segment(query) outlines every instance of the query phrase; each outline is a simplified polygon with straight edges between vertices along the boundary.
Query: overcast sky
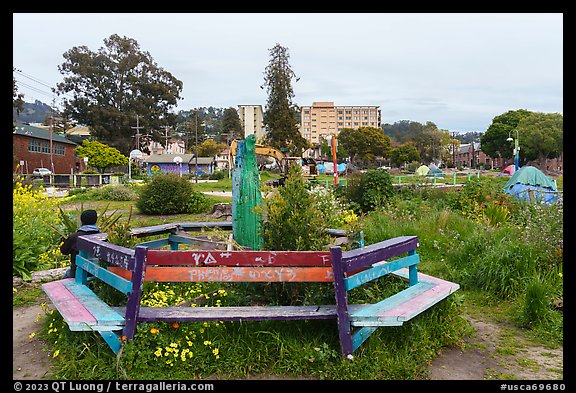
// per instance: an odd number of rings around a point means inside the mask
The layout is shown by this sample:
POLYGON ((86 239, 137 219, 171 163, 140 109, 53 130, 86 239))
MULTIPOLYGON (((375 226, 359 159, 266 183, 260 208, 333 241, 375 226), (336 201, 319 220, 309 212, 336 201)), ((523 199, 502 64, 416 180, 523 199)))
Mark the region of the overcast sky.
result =
POLYGON ((277 43, 287 48, 290 56, 289 62, 299 81, 293 80, 294 103, 303 106, 318 101, 333 101, 335 105, 379 105, 382 113, 382 123, 393 123, 401 120, 432 121, 441 129, 453 131, 485 131, 494 117, 510 110, 525 109, 538 112, 563 113, 563 13, 118 13, 14 13, 13 18, 13 66, 22 72, 13 73, 27 102, 38 100, 50 104, 53 98, 49 88, 64 80, 57 67, 64 62, 63 53, 77 46, 86 46, 94 53, 104 46, 104 39, 116 34, 137 40, 141 51, 149 52, 155 63, 183 82, 182 98, 175 111, 209 106, 225 108, 246 104, 266 106, 267 92, 259 87, 264 83, 264 71, 270 60, 270 51, 277 43))

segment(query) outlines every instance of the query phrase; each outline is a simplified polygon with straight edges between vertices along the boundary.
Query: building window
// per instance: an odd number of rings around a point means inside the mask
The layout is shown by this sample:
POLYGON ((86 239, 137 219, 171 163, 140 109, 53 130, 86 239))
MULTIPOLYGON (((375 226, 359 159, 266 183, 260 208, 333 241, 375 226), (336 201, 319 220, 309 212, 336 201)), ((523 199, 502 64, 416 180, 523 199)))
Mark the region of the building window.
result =
POLYGON ((33 152, 41 152, 41 148, 40 143, 36 140, 29 140, 28 147, 28 151, 33 152))
POLYGON ((65 149, 63 145, 57 144, 54 147, 54 154, 62 156, 66 155, 65 154, 65 149))

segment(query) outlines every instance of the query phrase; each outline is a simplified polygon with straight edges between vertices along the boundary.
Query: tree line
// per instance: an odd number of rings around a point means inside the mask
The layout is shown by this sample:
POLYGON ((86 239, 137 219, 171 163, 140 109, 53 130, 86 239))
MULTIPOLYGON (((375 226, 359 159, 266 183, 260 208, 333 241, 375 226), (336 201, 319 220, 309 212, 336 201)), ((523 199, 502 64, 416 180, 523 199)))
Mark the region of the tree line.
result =
MULTIPOLYGON (((52 91, 63 97, 63 110, 54 128, 72 121, 88 126, 96 140, 116 149, 127 156, 132 149, 146 150, 147 141, 155 141, 164 144, 171 137, 183 138, 188 152, 210 139, 215 144, 228 144, 234 139, 243 138, 244 132, 236 108, 194 108, 188 111, 172 112, 182 92, 183 83, 155 62, 148 52, 141 50, 136 40, 114 34, 104 40, 104 46, 94 52, 83 46, 74 47, 63 54, 65 61, 57 67, 64 78, 52 91), (144 130, 142 139, 135 138, 136 120, 138 116, 138 130, 144 130)), ((451 162, 452 151, 460 145, 462 137, 453 132, 440 129, 430 120, 424 124, 414 121, 402 120, 393 124, 383 124, 382 128, 364 127, 357 129, 343 129, 338 136, 338 157, 350 157, 353 162, 371 160, 382 157, 397 165, 407 162, 451 162)), ((512 158, 513 153, 509 138, 517 138, 520 142, 520 162, 557 157, 563 150, 563 118, 561 114, 533 112, 521 108, 495 116, 489 128, 479 137, 482 151, 492 157, 512 158)), ((293 155, 300 155, 312 145, 299 133, 300 109, 293 101, 295 95, 291 83, 299 79, 290 66, 288 49, 277 43, 269 52, 270 62, 265 68, 263 88, 268 94, 264 115, 264 125, 267 131, 264 143, 293 155)), ((13 109, 20 112, 23 107, 23 95, 18 93, 15 79, 13 85, 13 109)), ((320 149, 328 157, 332 156, 325 140, 320 149)))

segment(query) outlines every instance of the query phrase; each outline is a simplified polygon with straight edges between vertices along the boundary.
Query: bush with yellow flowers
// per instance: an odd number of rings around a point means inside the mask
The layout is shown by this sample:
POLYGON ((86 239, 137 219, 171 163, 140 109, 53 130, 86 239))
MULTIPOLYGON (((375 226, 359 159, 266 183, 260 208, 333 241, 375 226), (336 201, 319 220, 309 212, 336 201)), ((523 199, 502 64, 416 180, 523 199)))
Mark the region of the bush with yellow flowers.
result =
POLYGON ((20 182, 15 182, 13 192, 13 275, 21 277, 26 280, 31 280, 31 273, 35 271, 64 266, 68 259, 59 252, 59 246, 61 242, 60 236, 53 231, 47 224, 58 225, 60 220, 56 208, 57 202, 43 194, 42 189, 34 190, 31 185, 24 185, 20 182))

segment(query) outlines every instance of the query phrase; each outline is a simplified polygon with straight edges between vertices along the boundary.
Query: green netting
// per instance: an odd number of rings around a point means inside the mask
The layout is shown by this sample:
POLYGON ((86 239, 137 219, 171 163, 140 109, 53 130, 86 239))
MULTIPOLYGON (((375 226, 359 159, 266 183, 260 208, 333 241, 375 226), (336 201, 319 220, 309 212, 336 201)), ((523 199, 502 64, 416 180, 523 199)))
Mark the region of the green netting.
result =
POLYGON ((239 141, 236 150, 236 155, 232 177, 232 223, 234 239, 242 246, 246 247, 252 250, 260 250, 263 243, 260 230, 261 222, 261 217, 262 197, 259 189, 260 181, 256 157, 255 148, 256 140, 255 135, 250 135, 243 141, 239 141))
POLYGON ((518 183, 527 185, 540 186, 545 187, 555 191, 557 190, 556 184, 552 179, 548 177, 541 171, 537 168, 532 166, 524 166, 514 173, 503 188, 504 193, 518 183))

